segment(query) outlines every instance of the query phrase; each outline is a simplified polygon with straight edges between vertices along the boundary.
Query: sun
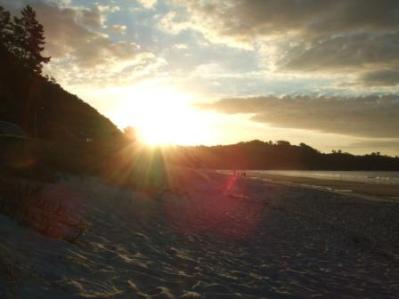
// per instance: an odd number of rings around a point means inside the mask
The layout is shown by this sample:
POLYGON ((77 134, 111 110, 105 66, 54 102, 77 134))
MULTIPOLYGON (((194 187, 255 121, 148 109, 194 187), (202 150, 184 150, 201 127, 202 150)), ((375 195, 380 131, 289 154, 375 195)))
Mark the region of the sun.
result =
POLYGON ((148 82, 132 87, 129 91, 119 110, 118 117, 119 123, 123 123, 134 127, 138 134, 139 139, 146 144, 151 145, 184 145, 207 144, 212 138, 212 134, 210 129, 207 124, 204 113, 193 108, 191 104, 193 97, 188 93, 174 87, 152 82, 148 82))

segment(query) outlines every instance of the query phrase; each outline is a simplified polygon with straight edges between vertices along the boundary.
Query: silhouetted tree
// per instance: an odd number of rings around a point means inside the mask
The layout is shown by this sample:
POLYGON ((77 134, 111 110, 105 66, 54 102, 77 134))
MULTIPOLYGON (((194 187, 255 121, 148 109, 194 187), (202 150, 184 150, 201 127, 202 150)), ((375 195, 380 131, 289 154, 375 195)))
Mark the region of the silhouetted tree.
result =
POLYGON ((290 146, 290 142, 283 140, 279 140, 275 143, 279 146, 290 146))
POLYGON ((7 45, 10 41, 10 39, 12 35, 11 22, 10 13, 0 6, 0 43, 3 47, 7 47, 7 45))
POLYGON ((125 137, 130 141, 137 141, 137 132, 135 128, 128 126, 130 127, 126 127, 123 131, 125 137))
POLYGON ((41 74, 43 63, 47 63, 50 61, 50 57, 44 57, 41 53, 44 49, 45 40, 43 27, 37 20, 35 11, 28 4, 21 12, 21 17, 14 17, 14 22, 12 27, 14 36, 14 46, 11 51, 23 64, 25 66, 32 70, 36 73, 41 74))
POLYGON ((300 143, 299 146, 306 151, 311 152, 315 152, 317 153, 318 151, 310 146, 304 143, 300 143))

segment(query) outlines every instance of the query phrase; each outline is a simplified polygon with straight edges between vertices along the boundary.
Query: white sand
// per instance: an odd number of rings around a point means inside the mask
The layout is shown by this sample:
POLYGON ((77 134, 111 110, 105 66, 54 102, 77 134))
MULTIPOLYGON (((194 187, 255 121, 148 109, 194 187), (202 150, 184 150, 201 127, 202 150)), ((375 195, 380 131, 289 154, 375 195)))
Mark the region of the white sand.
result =
POLYGON ((399 293, 399 204, 369 201, 321 191, 291 187, 257 181, 229 178, 218 174, 174 170, 171 179, 174 192, 178 191, 179 195, 169 192, 155 197, 140 193, 108 186, 95 179, 71 178, 64 186, 79 195, 80 209, 91 227, 75 244, 46 238, 0 215, 0 298, 242 298, 396 298, 399 293))

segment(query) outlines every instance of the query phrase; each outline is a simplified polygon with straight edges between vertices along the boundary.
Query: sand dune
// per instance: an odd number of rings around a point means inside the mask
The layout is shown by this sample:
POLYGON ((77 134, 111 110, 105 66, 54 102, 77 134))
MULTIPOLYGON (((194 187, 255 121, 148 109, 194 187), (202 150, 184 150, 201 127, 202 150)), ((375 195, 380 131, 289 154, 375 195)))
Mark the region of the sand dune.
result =
POLYGON ((170 179, 172 190, 150 195, 108 186, 99 180, 90 178, 70 178, 61 183, 80 195, 80 211, 89 225, 87 232, 74 244, 59 240, 48 239, 18 224, 4 216, 0 216, 0 298, 391 298, 396 298, 399 293, 399 203, 376 202, 327 192, 286 186, 211 173, 200 173, 196 171, 173 171, 170 179))

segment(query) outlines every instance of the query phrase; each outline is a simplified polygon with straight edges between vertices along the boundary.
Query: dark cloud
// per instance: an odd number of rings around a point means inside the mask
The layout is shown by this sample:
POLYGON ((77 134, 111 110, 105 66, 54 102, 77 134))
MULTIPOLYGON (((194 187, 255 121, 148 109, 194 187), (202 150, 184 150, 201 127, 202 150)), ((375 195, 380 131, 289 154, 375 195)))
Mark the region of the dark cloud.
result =
POLYGON ((229 35, 241 39, 247 39, 252 37, 267 36, 274 34, 285 34, 289 32, 297 32, 303 36, 310 35, 323 36, 345 32, 376 32, 396 30, 399 24, 399 3, 395 0, 326 0, 322 1, 312 0, 299 1, 295 0, 239 0, 235 1, 211 0, 204 1, 188 0, 174 0, 185 6, 194 17, 203 22, 205 30, 212 30, 221 35, 229 35))
POLYGON ((399 69, 382 69, 384 70, 379 70, 374 72, 370 72, 366 73, 359 78, 359 81, 363 83, 361 84, 367 85, 382 86, 386 86, 399 85, 399 69))
POLYGON ((335 133, 353 136, 379 138, 399 138, 399 96, 381 96, 353 97, 349 98, 341 97, 286 96, 281 98, 270 96, 264 97, 223 99, 214 103, 208 104, 197 104, 200 108, 209 110, 215 110, 222 113, 235 114, 240 113, 251 114, 254 121, 266 123, 275 127, 313 130, 328 133, 335 133))
MULTIPOLYGON (((186 0, 174 0, 186 7, 191 17, 187 26, 200 30, 211 39, 218 41, 227 39, 231 41, 252 43, 256 42, 266 47, 275 47, 276 57, 267 57, 264 59, 276 59, 274 64, 277 71, 305 73, 349 74, 356 78, 363 76, 367 72, 379 72, 387 68, 399 69, 399 0, 326 0, 322 1, 312 0, 242 0, 232 1, 210 0, 206 1, 186 0)), ((384 85, 392 84, 396 85, 399 77, 394 80, 385 80, 384 85)), ((367 84, 381 85, 378 80, 369 80, 367 84)), ((363 79, 357 83, 367 83, 363 79)))
POLYGON ((387 65, 399 65, 399 32, 393 33, 361 33, 332 37, 326 39, 314 40, 306 44, 302 43, 288 49, 284 56, 284 60, 280 61, 283 69, 288 69, 300 71, 316 71, 321 70, 335 72, 340 70, 363 69, 381 68, 387 65))

